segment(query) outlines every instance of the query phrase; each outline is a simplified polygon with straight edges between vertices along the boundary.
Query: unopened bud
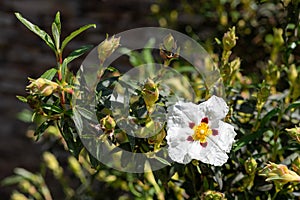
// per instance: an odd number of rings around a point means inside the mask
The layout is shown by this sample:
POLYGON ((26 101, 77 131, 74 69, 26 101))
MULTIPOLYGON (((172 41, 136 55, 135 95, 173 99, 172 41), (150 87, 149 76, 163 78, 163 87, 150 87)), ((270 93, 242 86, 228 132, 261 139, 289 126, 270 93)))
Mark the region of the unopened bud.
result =
POLYGON ((291 64, 288 72, 288 77, 290 81, 292 84, 296 82, 298 76, 298 72, 296 68, 296 65, 295 64, 291 64))
POLYGON ((289 182, 300 182, 300 176, 296 173, 295 172, 288 169, 286 165, 281 164, 277 164, 270 162, 267 166, 262 169, 259 175, 267 177, 266 181, 273 181, 276 183, 285 184, 289 182))
POLYGON ((152 79, 148 78, 142 90, 142 93, 144 101, 146 105, 148 111, 150 112, 150 110, 158 99, 159 97, 159 91, 157 86, 152 79))
POLYGON ((235 27, 231 27, 233 28, 230 28, 228 32, 225 33, 222 39, 223 46, 224 50, 228 51, 232 49, 236 44, 236 41, 238 38, 235 33, 235 27))
POLYGON ((119 47, 120 43, 120 37, 116 38, 113 35, 111 38, 107 38, 102 42, 98 45, 98 57, 100 61, 101 64, 103 64, 106 59, 119 47))
POLYGON ((288 128, 285 129, 291 137, 300 143, 300 127, 297 127, 293 128, 288 129, 288 128))
POLYGON ((254 174, 256 172, 257 164, 256 160, 254 158, 250 158, 246 160, 244 164, 245 169, 248 174, 254 174))
POLYGON ((166 133, 164 129, 162 129, 158 134, 153 136, 149 138, 148 139, 148 143, 150 144, 154 144, 158 147, 160 146, 166 135, 166 133))
POLYGON ((107 115, 107 116, 101 119, 100 122, 102 128, 106 130, 104 131, 110 131, 114 130, 114 129, 116 125, 116 123, 114 119, 109 115, 107 115))
POLYGON ((32 94, 38 94, 44 96, 48 96, 52 94, 58 87, 59 85, 56 83, 47 79, 42 78, 38 78, 37 80, 32 79, 28 79, 32 82, 26 88, 30 90, 28 91, 32 94))
POLYGON ((177 46, 176 42, 174 38, 171 34, 168 34, 168 35, 164 37, 163 42, 160 47, 160 54, 162 58, 166 60, 168 59, 177 58, 179 55, 180 48, 177 48, 177 46))
POLYGON ((201 199, 204 200, 226 200, 225 195, 223 193, 215 191, 210 190, 206 191, 202 196, 201 199))

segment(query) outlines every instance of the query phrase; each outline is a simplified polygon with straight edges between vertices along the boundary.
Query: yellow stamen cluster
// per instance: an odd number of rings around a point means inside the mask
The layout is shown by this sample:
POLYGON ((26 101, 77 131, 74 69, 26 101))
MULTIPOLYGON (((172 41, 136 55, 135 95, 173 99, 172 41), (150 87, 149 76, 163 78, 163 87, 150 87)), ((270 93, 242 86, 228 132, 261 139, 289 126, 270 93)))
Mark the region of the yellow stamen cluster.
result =
POLYGON ((192 136, 193 140, 197 140, 201 142, 199 143, 206 143, 207 141, 207 136, 211 135, 212 134, 212 130, 210 129, 208 124, 204 122, 201 122, 199 125, 195 126, 194 125, 193 131, 194 129, 194 134, 192 136))

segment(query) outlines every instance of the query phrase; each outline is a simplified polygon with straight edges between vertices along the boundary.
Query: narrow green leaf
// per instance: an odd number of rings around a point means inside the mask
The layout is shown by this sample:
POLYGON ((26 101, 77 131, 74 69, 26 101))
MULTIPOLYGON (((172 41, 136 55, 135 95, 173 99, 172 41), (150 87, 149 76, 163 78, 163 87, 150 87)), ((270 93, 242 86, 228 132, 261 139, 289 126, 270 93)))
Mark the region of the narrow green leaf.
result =
POLYGON ((52 24, 52 35, 54 39, 56 49, 58 52, 60 45, 60 34, 57 26, 54 21, 52 24))
POLYGON ((292 103, 286 108, 285 112, 287 112, 292 109, 294 109, 298 107, 300 107, 300 101, 297 101, 292 103))
POLYGON ((87 45, 80 47, 81 48, 75 50, 71 53, 70 53, 68 57, 64 59, 63 63, 67 64, 66 65, 68 64, 75 59, 79 57, 88 51, 94 46, 91 45, 87 45))
POLYGON ((38 176, 35 174, 23 168, 15 168, 14 170, 15 174, 16 174, 24 178, 33 182, 34 183, 40 183, 40 181, 39 176, 38 176))
POLYGON ((52 80, 56 74, 57 73, 57 69, 53 68, 52 68, 48 70, 41 75, 41 78, 46 78, 44 79, 52 80))
POLYGON ((83 134, 80 132, 82 132, 83 128, 83 123, 81 115, 78 110, 76 106, 74 109, 73 107, 73 114, 72 118, 76 127, 79 132, 79 134, 83 134))
POLYGON ((61 108, 55 105, 47 104, 45 104, 41 106, 44 110, 51 111, 57 113, 62 113, 63 111, 61 108))
POLYGON ((59 10, 56 14, 54 21, 55 25, 56 24, 59 34, 61 34, 61 22, 60 18, 60 14, 59 10))
POLYGON ((11 176, 6 178, 1 181, 1 186, 6 186, 13 185, 18 183, 22 180, 24 179, 20 176, 13 175, 15 176, 11 176))
POLYGON ((94 24, 89 24, 87 25, 86 25, 78 29, 73 32, 68 36, 65 38, 63 42, 62 43, 61 50, 62 52, 65 47, 71 40, 84 31, 92 27, 95 28, 96 28, 96 25, 94 24))
POLYGON ((40 29, 37 25, 33 24, 26 19, 22 17, 23 16, 19 13, 15 13, 15 15, 29 30, 33 32, 45 41, 48 46, 54 51, 56 52, 56 50, 52 39, 51 38, 45 31, 40 29))
POLYGON ((25 103, 27 103, 27 98, 22 96, 17 95, 16 97, 21 101, 25 103))
POLYGON ((50 121, 46 121, 42 123, 35 131, 34 136, 37 136, 36 141, 38 141, 40 136, 41 136, 50 125, 52 125, 52 123, 50 121))
POLYGON ((86 45, 84 46, 83 46, 78 49, 77 49, 70 54, 67 58, 65 58, 62 64, 61 70, 62 72, 62 78, 63 80, 67 72, 67 66, 70 62, 79 57, 92 48, 92 45, 86 45))
POLYGON ((266 126, 264 125, 267 124, 273 116, 275 116, 279 111, 280 113, 280 109, 278 108, 276 108, 270 111, 263 117, 261 121, 260 126, 262 127, 266 126))
POLYGON ((261 138, 266 129, 262 128, 263 129, 259 129, 257 132, 248 134, 244 136, 236 142, 233 148, 234 153, 235 152, 242 148, 244 146, 248 144, 252 141, 256 139, 257 139, 261 138))

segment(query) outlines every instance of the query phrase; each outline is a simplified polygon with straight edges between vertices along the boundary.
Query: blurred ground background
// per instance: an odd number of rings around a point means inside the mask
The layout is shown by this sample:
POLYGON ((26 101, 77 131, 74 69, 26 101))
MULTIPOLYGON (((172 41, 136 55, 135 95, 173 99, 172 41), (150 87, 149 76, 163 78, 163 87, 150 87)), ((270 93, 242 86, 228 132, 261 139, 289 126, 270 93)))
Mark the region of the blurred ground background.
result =
MULTIPOLYGON (((32 22, 49 32, 52 21, 56 12, 60 10, 62 21, 62 32, 64 36, 82 25, 93 23, 97 24, 97 29, 89 30, 70 43, 66 53, 85 44, 98 45, 105 37, 106 33, 112 35, 132 28, 148 26, 162 26, 180 31, 190 35, 208 47, 217 46, 212 38, 219 37, 232 25, 238 25, 238 35, 240 39, 234 54, 243 58, 242 67, 244 72, 259 73, 260 64, 256 60, 264 60, 268 52, 262 45, 266 36, 272 32, 272 28, 280 25, 284 16, 282 10, 273 4, 256 5, 252 1, 213 1, 209 3, 202 1, 170 1, 140 0, 108 1, 92 0, 87 1, 73 0, 47 0, 43 1, 37 0, 0 0, 0 112, 0 180, 7 176, 12 174, 15 167, 22 167, 34 171, 38 169, 40 157, 43 145, 33 141, 26 137, 26 130, 29 125, 16 119, 18 113, 28 107, 16 99, 15 95, 24 95, 28 77, 36 78, 47 69, 55 65, 54 55, 42 40, 26 29, 14 16, 14 12, 19 12, 32 22), (247 2, 253 3, 247 6, 247 2)), ((0 188, 0 197, 7 200, 12 188, 0 188)), ((84 58, 74 63, 70 66, 76 68, 84 58)))

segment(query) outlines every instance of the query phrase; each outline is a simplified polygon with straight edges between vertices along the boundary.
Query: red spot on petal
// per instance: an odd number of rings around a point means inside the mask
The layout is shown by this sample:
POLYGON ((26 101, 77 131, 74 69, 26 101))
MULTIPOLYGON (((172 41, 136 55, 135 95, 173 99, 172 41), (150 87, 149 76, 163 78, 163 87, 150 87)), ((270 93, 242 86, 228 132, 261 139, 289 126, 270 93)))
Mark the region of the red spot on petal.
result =
POLYGON ((207 146, 207 142, 203 143, 200 142, 200 145, 205 148, 207 146))
POLYGON ((195 140, 191 137, 193 136, 189 136, 186 138, 188 139, 186 140, 191 142, 195 140))
POLYGON ((212 129, 212 135, 214 136, 218 135, 218 130, 214 129, 212 129))
POLYGON ((191 122, 190 121, 189 126, 192 130, 193 129, 195 125, 195 123, 191 122))
POLYGON ((202 118, 201 122, 208 124, 208 118, 206 117, 204 118, 202 118))

